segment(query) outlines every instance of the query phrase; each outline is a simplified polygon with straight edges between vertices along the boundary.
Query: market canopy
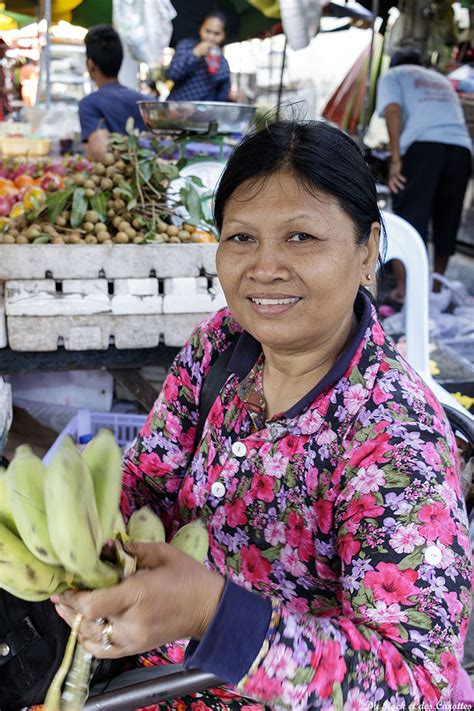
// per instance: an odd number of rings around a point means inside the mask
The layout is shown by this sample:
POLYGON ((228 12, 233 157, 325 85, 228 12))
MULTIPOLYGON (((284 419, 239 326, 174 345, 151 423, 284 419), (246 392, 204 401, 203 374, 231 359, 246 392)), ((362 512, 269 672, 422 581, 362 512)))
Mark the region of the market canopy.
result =
MULTIPOLYGON (((229 17, 228 39, 232 40, 243 39, 258 35, 275 25, 275 19, 268 18, 259 10, 246 0, 220 0, 217 4, 229 17)), ((52 17, 53 21, 65 20, 84 27, 90 27, 97 24, 112 24, 112 0, 52 0, 52 17)), ((173 0, 173 4, 177 12, 177 17, 173 23, 174 27, 173 44, 183 38, 195 35, 204 15, 216 7, 216 3, 211 0, 195 0, 191 3, 187 0, 173 0)), ((6 5, 9 11, 23 13, 37 18, 40 6, 39 0, 7 0, 6 5)))

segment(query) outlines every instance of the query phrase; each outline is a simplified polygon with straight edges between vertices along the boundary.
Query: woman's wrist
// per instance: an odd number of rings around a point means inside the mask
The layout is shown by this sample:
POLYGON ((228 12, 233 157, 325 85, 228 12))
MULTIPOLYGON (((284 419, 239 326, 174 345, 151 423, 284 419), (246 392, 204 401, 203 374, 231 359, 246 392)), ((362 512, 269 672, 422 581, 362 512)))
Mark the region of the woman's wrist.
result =
POLYGON ((225 577, 215 573, 210 573, 209 581, 208 585, 202 587, 201 601, 196 610, 196 622, 193 630, 190 636, 194 639, 201 640, 210 624, 218 608, 225 586, 225 577))

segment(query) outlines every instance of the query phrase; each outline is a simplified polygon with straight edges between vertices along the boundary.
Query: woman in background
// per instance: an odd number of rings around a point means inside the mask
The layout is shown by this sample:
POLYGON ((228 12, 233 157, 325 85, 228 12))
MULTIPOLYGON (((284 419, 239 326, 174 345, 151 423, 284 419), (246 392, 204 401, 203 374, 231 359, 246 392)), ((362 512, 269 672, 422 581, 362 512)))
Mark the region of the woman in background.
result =
POLYGON ((228 101, 231 83, 229 65, 222 52, 221 47, 225 40, 225 28, 226 20, 224 15, 216 10, 206 16, 199 30, 199 39, 184 39, 178 43, 174 57, 168 69, 167 76, 175 83, 168 100, 185 101, 228 101))

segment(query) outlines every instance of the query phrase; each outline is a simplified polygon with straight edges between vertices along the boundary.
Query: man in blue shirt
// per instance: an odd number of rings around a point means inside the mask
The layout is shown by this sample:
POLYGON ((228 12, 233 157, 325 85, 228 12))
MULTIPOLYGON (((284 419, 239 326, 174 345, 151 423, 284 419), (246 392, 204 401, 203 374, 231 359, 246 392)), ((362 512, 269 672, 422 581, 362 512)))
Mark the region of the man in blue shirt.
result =
POLYGON ((225 17, 218 11, 212 11, 204 20, 199 31, 199 39, 184 39, 177 45, 175 54, 167 72, 167 77, 175 83, 168 100, 187 101, 218 101, 225 102, 229 100, 229 93, 231 85, 229 65, 220 48, 225 39, 225 17))
POLYGON ((106 150, 109 132, 126 133, 126 124, 129 118, 133 117, 135 127, 144 131, 145 127, 136 102, 148 99, 141 94, 119 83, 118 75, 123 59, 123 47, 118 33, 109 25, 99 25, 92 28, 85 37, 86 53, 86 63, 89 74, 98 87, 98 91, 91 93, 79 102, 79 115, 81 127, 82 140, 87 143, 86 153, 91 159, 102 160, 106 150))

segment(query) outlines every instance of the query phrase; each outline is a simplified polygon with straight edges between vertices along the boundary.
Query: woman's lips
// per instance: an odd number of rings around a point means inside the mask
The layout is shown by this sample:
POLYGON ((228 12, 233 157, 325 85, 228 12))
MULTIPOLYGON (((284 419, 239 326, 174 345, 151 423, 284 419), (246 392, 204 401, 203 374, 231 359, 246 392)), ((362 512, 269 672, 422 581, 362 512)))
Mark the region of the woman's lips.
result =
POLYGON ((258 297, 247 297, 253 310, 260 315, 267 316, 279 315, 290 310, 301 301, 301 297, 277 296, 272 297, 266 296, 258 297))

